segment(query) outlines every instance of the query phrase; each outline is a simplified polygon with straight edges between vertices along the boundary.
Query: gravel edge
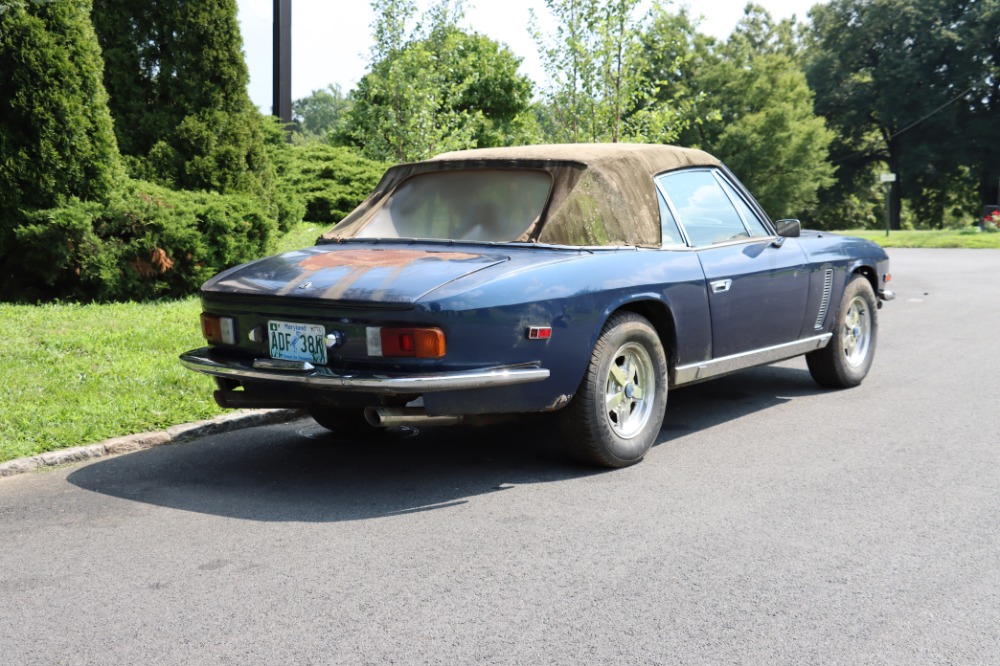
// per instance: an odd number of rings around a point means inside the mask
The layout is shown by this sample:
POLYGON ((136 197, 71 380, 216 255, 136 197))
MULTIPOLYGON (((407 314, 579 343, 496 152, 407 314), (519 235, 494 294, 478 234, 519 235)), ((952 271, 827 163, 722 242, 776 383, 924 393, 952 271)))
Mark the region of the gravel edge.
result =
POLYGON ((62 449, 0 463, 0 478, 31 472, 42 468, 81 462, 150 448, 166 444, 183 442, 209 435, 260 426, 282 423, 302 418, 307 415, 304 411, 291 409, 272 409, 268 410, 241 410, 206 420, 174 426, 162 431, 149 432, 112 438, 93 444, 62 449))

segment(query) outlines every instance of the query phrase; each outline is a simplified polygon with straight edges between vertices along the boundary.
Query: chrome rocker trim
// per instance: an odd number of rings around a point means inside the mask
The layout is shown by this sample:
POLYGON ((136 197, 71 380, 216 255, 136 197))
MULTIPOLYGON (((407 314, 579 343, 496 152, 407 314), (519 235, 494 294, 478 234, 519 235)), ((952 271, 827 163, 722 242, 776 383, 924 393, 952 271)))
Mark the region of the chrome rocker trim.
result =
POLYGON ((517 366, 497 367, 463 371, 414 374, 388 373, 384 374, 336 372, 327 367, 304 364, 295 369, 272 369, 255 366, 252 360, 231 359, 213 355, 210 348, 204 347, 181 354, 180 359, 183 366, 191 370, 213 376, 241 380, 259 380, 291 383, 325 389, 358 391, 381 394, 419 393, 485 388, 540 381, 549 378, 550 370, 534 366, 517 366))
POLYGON ((748 368, 788 359, 827 346, 832 336, 832 332, 788 343, 750 351, 721 358, 677 367, 675 370, 674 385, 680 385, 703 380, 748 368))

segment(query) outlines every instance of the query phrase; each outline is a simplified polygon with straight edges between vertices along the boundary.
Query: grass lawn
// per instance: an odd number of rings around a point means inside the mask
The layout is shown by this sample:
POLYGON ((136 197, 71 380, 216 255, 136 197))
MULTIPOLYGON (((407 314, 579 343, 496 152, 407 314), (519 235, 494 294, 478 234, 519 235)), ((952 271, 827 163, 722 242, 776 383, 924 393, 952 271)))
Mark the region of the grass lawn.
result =
MULTIPOLYGON (((177 355, 204 344, 199 325, 200 306, 196 296, 185 300, 153 303, 20 305, 0 304, 0 318, 4 331, 0 344, 0 462, 45 451, 92 443, 111 437, 159 429, 223 413, 211 397, 215 385, 211 378, 181 368, 177 355)), ((325 230, 317 224, 301 223, 284 236, 278 244, 278 252, 308 246, 325 230)))
POLYGON ((959 248, 982 249, 1000 249, 1000 233, 989 233, 985 232, 971 233, 953 230, 913 230, 891 231, 887 238, 885 231, 861 230, 841 231, 836 233, 856 236, 872 240, 887 248, 959 248))
POLYGON ((0 304, 4 333, 0 346, 0 402, 0 461, 66 447, 92 443, 113 436, 153 430, 221 413, 211 397, 215 385, 210 378, 182 369, 176 357, 182 352, 203 344, 198 321, 200 306, 196 297, 181 301, 140 304, 75 305, 67 304, 32 306, 0 304))

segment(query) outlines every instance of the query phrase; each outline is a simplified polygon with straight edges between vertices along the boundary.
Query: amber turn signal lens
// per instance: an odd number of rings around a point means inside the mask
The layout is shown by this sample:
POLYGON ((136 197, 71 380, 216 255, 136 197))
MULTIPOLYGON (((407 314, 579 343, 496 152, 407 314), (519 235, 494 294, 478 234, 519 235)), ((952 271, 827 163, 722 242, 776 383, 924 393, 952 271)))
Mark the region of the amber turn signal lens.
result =
POLYGON ((201 321, 203 336, 211 343, 235 344, 235 328, 233 318, 223 317, 201 313, 201 321))
POLYGON ((382 356, 390 357, 442 358, 446 351, 445 337, 443 331, 437 328, 395 328, 383 327, 380 332, 382 356))

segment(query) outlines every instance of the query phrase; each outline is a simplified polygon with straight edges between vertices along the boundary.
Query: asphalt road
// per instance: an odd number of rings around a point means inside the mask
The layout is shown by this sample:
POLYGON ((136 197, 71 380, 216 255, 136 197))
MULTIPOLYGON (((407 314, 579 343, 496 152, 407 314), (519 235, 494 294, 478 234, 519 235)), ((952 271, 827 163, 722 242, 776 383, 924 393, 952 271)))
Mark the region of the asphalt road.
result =
POLYGON ((881 338, 873 370, 861 388, 844 391, 818 390, 801 359, 673 392, 658 443, 642 464, 621 471, 597 472, 565 463, 553 433, 534 421, 486 429, 438 429, 361 444, 337 440, 307 421, 224 434, 81 465, 0 480, 0 665, 59 664, 1000 664, 1000 251, 891 250, 897 300, 881 310, 881 338))

